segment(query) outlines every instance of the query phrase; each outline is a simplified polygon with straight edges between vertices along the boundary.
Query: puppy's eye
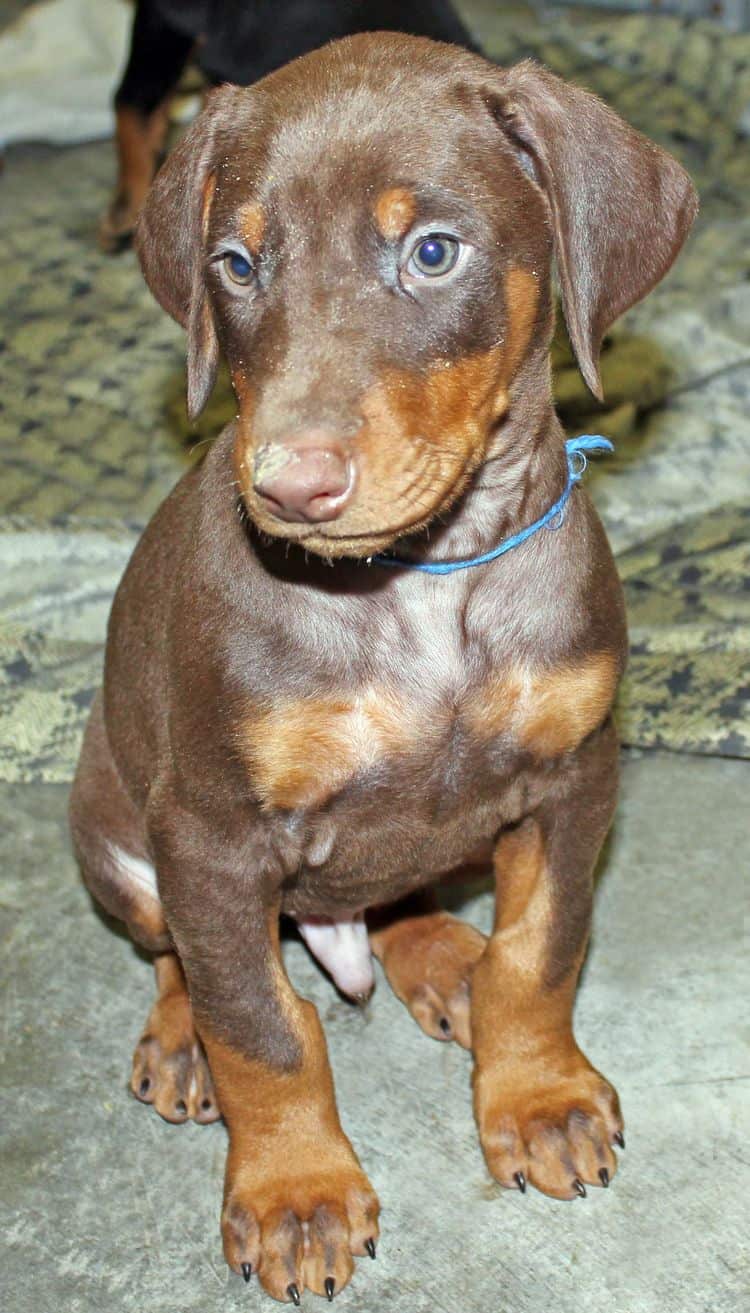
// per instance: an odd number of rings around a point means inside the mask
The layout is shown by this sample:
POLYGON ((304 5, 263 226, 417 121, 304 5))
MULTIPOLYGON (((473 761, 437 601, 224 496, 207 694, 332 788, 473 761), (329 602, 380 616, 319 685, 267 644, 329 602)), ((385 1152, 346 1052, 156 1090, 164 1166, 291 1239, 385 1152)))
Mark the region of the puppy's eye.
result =
POLYGON ((224 270, 231 281, 244 286, 250 284, 256 275, 252 264, 247 258, 239 252, 229 252, 223 259, 224 270))
POLYGON ((444 275, 455 267, 462 247, 456 239, 440 234, 431 234, 420 239, 412 252, 406 268, 407 273, 424 277, 436 277, 444 275))

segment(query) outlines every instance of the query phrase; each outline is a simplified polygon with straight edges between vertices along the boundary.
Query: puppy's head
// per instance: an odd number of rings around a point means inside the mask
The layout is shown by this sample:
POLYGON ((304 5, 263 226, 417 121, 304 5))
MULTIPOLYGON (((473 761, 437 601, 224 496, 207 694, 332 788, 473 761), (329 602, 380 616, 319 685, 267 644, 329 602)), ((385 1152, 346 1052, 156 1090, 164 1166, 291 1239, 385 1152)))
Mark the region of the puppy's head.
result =
POLYGON ((675 160, 627 126, 600 101, 529 62, 505 71, 455 48, 391 33, 347 38, 294 62, 249 89, 221 87, 159 173, 140 219, 137 244, 146 277, 158 300, 188 330, 188 405, 196 416, 211 392, 220 350, 227 358, 239 404, 234 461, 246 509, 262 531, 292 539, 325 556, 368 556, 448 510, 487 456, 502 449, 503 423, 526 378, 542 379, 551 328, 549 265, 554 251, 570 336, 586 383, 599 396, 598 352, 607 326, 663 277, 683 243, 697 206, 692 184, 675 160))

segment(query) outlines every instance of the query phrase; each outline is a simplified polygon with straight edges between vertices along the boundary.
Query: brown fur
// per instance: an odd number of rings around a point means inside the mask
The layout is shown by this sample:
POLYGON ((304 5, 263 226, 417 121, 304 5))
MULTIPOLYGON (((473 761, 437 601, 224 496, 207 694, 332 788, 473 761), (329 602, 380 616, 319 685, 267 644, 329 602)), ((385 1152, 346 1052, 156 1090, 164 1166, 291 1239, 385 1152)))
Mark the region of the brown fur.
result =
POLYGON ((339 1124, 320 1021, 287 981, 278 947, 279 913, 314 919, 378 913, 374 945, 394 988, 427 1033, 472 1045, 476 1120, 489 1168, 505 1186, 531 1182, 557 1198, 609 1181, 622 1122, 614 1090, 589 1064, 573 1039, 572 1006, 592 913, 592 870, 614 812, 618 752, 610 714, 627 647, 621 590, 602 528, 583 488, 572 492, 561 528, 543 532, 493 564, 438 577, 366 563, 371 553, 393 547, 401 559, 443 561, 480 554, 536 520, 558 499, 567 479, 563 434, 550 399, 551 257, 556 256, 574 349, 594 390, 601 333, 663 275, 682 245, 696 202, 682 168, 588 95, 529 63, 505 71, 451 47, 382 33, 344 41, 278 71, 248 90, 221 87, 159 174, 139 221, 138 249, 149 286, 188 332, 188 400, 194 414, 206 401, 223 351, 241 413, 162 505, 140 541, 112 604, 102 699, 94 705, 70 810, 76 850, 91 891, 154 950, 178 955, 190 998, 175 987, 158 1003, 164 1050, 194 1026, 204 1045, 230 1135, 223 1222, 225 1253, 236 1271, 251 1262, 271 1295, 343 1285, 376 1226, 378 1203, 339 1124), (255 492, 260 449, 289 464, 307 445, 334 452, 352 476, 346 500, 329 518, 287 521, 255 492), (497 917, 488 941, 432 906, 417 914, 403 902, 494 845, 497 917), (455 233, 462 257, 442 280, 407 274, 415 233, 455 233), (257 281, 230 287, 216 256, 241 239, 258 245, 257 281), (161 923, 143 931, 143 884, 148 862, 156 869, 161 923))

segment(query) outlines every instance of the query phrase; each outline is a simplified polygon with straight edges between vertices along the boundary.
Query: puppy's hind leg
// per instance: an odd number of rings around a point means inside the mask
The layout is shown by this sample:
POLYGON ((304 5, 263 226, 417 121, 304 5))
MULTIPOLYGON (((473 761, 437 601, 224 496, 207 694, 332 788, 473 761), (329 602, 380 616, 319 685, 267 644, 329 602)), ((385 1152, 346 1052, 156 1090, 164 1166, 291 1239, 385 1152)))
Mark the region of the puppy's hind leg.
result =
POLYGON ((133 1057, 131 1090, 142 1102, 151 1103, 167 1121, 182 1122, 191 1118, 199 1122, 215 1121, 220 1115, 203 1048, 196 1034, 184 977, 164 917, 140 815, 123 784, 108 746, 100 694, 92 708, 70 800, 70 822, 75 852, 87 887, 105 911, 125 923, 133 939, 154 956, 157 997, 133 1057))
POLYGON ((372 952, 380 962, 395 994, 405 1005, 426 1034, 438 1040, 455 1040, 465 1048, 471 1048, 470 1003, 472 973, 486 946, 486 939, 480 932, 441 908, 432 892, 426 891, 385 910, 379 924, 373 926, 370 933, 372 952))
POLYGON ((160 955, 155 959, 157 998, 134 1053, 130 1089, 141 1102, 152 1103, 161 1116, 169 1122, 180 1123, 192 1119, 200 1123, 214 1122, 221 1115, 204 1050, 195 1028, 185 980, 179 959, 174 952, 160 955))

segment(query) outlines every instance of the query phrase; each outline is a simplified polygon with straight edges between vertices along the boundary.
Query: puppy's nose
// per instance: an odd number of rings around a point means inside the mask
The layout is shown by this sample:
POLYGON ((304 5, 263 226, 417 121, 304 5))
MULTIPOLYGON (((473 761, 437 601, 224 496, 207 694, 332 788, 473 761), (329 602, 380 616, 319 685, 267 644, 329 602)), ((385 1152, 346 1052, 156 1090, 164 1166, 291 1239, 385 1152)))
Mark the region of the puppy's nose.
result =
POLYGON ((337 518, 350 500, 353 490, 353 464, 344 447, 338 440, 325 432, 316 430, 297 437, 287 444, 279 443, 269 444, 259 449, 254 462, 254 489, 274 517, 289 522, 325 522, 337 518))

